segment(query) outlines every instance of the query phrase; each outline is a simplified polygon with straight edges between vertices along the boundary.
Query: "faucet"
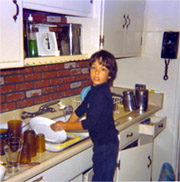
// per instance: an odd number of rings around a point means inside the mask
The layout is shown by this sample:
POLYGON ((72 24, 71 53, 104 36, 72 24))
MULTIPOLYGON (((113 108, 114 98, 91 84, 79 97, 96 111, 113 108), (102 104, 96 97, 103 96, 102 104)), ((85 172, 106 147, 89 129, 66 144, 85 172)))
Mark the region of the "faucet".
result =
POLYGON ((35 116, 43 114, 49 112, 55 112, 57 111, 53 108, 48 106, 50 106, 56 104, 60 101, 59 100, 57 101, 53 101, 44 105, 40 106, 39 110, 35 112, 25 112, 27 111, 22 112, 21 117, 22 119, 31 118, 35 117, 35 116))
POLYGON ((68 115, 73 113, 73 107, 71 106, 67 106, 63 109, 64 115, 68 115))

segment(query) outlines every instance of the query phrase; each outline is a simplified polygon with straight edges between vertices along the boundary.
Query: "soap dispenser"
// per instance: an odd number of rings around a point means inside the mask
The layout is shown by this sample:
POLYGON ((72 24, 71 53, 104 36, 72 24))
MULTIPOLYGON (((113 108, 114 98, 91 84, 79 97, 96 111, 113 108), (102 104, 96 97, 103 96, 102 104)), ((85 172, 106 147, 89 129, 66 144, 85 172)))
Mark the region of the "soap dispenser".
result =
POLYGON ((31 14, 29 14, 28 19, 28 57, 38 57, 38 53, 37 44, 35 33, 36 32, 35 30, 35 26, 33 20, 33 18, 31 14))

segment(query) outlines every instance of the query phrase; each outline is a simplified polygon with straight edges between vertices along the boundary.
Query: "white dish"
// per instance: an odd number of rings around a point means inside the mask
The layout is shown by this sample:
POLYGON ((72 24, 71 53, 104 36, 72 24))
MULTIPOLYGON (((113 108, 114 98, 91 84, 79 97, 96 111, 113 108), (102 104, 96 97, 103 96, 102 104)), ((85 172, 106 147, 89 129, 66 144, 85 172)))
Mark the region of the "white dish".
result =
POLYGON ((53 131, 50 127, 51 123, 52 124, 56 122, 48 118, 42 117, 35 117, 31 119, 30 120, 29 122, 31 127, 36 133, 37 134, 41 133, 45 135, 45 140, 49 142, 56 143, 60 143, 64 142, 67 138, 67 135, 65 131, 64 130, 58 131, 57 132, 53 131))

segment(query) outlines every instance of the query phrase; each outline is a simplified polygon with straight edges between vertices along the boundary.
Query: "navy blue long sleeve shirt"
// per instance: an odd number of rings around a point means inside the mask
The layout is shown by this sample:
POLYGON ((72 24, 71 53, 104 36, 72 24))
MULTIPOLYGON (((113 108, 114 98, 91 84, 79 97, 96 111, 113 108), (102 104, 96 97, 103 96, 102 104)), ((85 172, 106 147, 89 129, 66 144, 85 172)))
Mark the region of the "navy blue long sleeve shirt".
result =
POLYGON ((117 136, 118 132, 115 127, 113 116, 113 103, 112 96, 108 83, 103 83, 103 84, 95 86, 91 86, 91 90, 90 90, 82 103, 75 111, 75 112, 78 117, 82 117, 86 112, 86 119, 82 120, 82 125, 83 129, 87 129, 89 132, 91 138, 95 146, 100 145, 117 143, 118 141, 117 136))

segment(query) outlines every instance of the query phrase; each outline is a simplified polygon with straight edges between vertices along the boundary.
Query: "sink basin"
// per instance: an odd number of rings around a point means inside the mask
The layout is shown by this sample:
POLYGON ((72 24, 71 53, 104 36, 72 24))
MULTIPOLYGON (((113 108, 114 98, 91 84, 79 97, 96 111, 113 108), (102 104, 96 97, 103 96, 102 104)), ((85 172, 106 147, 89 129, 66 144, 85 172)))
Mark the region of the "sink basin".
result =
MULTIPOLYGON (((63 142, 58 144, 50 143, 46 143, 46 150, 49 151, 54 152, 58 152, 73 145, 78 143, 89 137, 89 133, 85 130, 72 130, 74 131, 70 130, 72 131, 66 131, 67 135, 67 139, 63 142)), ((65 115, 67 116, 63 116, 53 119, 53 120, 57 122, 58 121, 67 122, 68 118, 69 120, 70 115, 65 115)))

